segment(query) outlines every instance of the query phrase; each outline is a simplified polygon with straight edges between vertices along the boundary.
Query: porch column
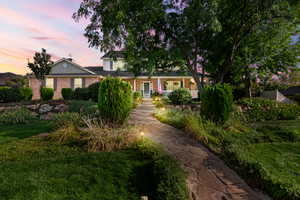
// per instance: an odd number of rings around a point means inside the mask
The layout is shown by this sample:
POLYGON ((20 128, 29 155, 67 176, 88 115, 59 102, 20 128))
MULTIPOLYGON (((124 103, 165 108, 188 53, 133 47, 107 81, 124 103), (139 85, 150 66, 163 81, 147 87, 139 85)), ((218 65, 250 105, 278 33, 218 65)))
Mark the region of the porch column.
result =
POLYGON ((158 92, 161 93, 162 92, 161 85, 161 79, 159 77, 157 80, 158 90, 158 92))
POLYGON ((135 92, 136 90, 136 79, 134 79, 134 81, 133 88, 135 92))
POLYGON ((185 87, 185 79, 183 77, 182 80, 183 84, 182 85, 184 89, 185 87))

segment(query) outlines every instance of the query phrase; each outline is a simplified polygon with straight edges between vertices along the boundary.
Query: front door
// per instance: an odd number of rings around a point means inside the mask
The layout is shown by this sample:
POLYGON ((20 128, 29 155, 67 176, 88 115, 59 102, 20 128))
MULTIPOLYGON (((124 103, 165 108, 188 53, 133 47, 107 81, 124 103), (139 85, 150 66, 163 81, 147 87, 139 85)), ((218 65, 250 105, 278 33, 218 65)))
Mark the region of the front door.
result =
POLYGON ((150 82, 144 82, 144 85, 143 90, 144 88, 143 94, 144 98, 150 98, 150 82))

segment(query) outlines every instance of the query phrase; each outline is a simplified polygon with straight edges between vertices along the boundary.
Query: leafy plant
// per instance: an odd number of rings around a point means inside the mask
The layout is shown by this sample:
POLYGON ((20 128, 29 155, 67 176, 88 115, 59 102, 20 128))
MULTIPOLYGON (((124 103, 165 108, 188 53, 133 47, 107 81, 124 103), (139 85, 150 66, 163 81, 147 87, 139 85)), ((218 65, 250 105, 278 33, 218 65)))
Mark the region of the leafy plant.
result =
POLYGON ((6 111, 0 114, 0 124, 5 124, 5 125, 9 124, 13 125, 14 124, 25 124, 30 123, 38 118, 35 117, 32 112, 25 108, 20 108, 18 109, 6 111))
POLYGON ((33 93, 31 88, 27 88, 24 87, 19 89, 20 91, 20 92, 22 100, 29 101, 32 99, 33 93))
POLYGON ((261 98, 246 98, 239 101, 238 102, 241 106, 244 113, 248 121, 258 121, 279 120, 287 120, 296 119, 299 115, 300 117, 300 106, 295 104, 290 104, 280 103, 272 100, 261 98))
POLYGON ((21 89, 16 88, 4 87, 0 87, 0 102, 5 103, 14 102, 18 102, 22 100, 22 96, 20 90, 21 89))
POLYGON ((172 104, 177 105, 183 105, 188 103, 191 102, 192 98, 191 94, 189 90, 185 88, 181 88, 177 89, 171 92, 168 97, 170 100, 172 104))
POLYGON ((76 112, 71 113, 69 112, 65 112, 63 113, 59 113, 55 114, 52 118, 52 123, 53 123, 55 128, 61 128, 66 126, 73 125, 79 126, 83 125, 82 117, 81 117, 79 113, 74 113, 76 112))
POLYGON ((64 100, 71 100, 74 96, 74 91, 70 88, 62 88, 61 92, 64 100))
POLYGON ((120 80, 122 79, 109 77, 107 78, 101 82, 101 85, 99 89, 99 95, 98 104, 100 112, 102 119, 103 119, 109 122, 116 123, 120 123, 120 124, 124 123, 127 118, 128 117, 133 105, 132 104, 132 94, 131 85, 127 82, 120 80))
POLYGON ((85 116, 86 115, 90 116, 91 117, 97 115, 99 112, 97 105, 97 104, 91 101, 82 101, 74 100, 69 103, 69 112, 75 112, 85 116))
POLYGON ((76 88, 74 92, 74 99, 79 100, 84 100, 86 101, 90 99, 90 95, 89 90, 88 88, 76 88))
POLYGON ((92 84, 88 87, 89 91, 89 95, 91 99, 95 102, 98 102, 99 93, 99 89, 101 82, 97 82, 92 84))
POLYGON ((54 90, 51 88, 44 88, 46 87, 40 89, 41 99, 45 101, 52 100, 54 95, 54 90))
POLYGON ((201 113, 205 118, 217 123, 223 123, 227 121, 232 110, 233 104, 233 97, 232 90, 230 86, 225 84, 217 84, 213 86, 209 86, 205 88, 203 93, 201 96, 202 103, 201 108, 201 113))

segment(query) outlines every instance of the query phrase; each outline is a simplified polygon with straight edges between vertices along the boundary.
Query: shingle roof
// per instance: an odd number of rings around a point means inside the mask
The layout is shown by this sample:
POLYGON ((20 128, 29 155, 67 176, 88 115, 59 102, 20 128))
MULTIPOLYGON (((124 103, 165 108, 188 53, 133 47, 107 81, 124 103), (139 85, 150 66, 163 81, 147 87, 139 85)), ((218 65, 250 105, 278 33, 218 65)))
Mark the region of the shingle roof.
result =
POLYGON ((110 51, 105 54, 102 58, 102 59, 105 58, 124 58, 125 57, 124 52, 126 51, 122 50, 120 51, 110 51))

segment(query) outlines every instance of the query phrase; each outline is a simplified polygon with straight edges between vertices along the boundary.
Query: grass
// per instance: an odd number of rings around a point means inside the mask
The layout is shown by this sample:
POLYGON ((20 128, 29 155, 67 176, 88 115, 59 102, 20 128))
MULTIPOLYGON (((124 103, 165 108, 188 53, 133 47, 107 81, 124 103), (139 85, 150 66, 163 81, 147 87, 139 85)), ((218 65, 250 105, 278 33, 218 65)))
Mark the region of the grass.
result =
POLYGON ((51 124, 47 121, 41 121, 37 120, 33 122, 28 124, 6 125, 1 125, 0 128, 0 144, 6 143, 9 142, 16 140, 27 138, 38 134, 50 132, 52 128, 51 124))
POLYGON ((156 117, 161 121, 182 129, 201 142, 213 151, 221 156, 229 166, 236 170, 251 186, 259 187, 268 192, 274 199, 283 200, 295 200, 300 198, 300 173, 299 169, 300 165, 300 120, 273 121, 265 122, 261 122, 253 124, 245 124, 233 117, 225 125, 221 126, 215 124, 209 121, 202 120, 199 114, 184 112, 177 110, 169 110, 163 111, 161 110, 156 113, 156 117))

